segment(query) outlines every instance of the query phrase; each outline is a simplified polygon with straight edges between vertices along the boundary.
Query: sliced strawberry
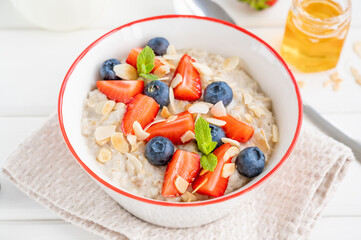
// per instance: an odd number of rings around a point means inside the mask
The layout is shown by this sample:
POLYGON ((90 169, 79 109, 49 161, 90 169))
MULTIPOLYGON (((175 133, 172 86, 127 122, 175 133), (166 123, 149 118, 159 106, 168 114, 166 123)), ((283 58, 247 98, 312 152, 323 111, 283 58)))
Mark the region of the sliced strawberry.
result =
POLYGON ((131 134, 134 135, 133 124, 137 120, 143 128, 148 124, 154 120, 157 115, 159 110, 159 106, 156 101, 152 98, 145 95, 139 93, 133 98, 127 106, 127 110, 124 116, 122 123, 122 128, 123 132, 127 135, 131 134))
POLYGON ((191 63, 196 61, 188 55, 184 54, 180 61, 174 74, 173 78, 179 73, 182 77, 182 82, 177 85, 174 89, 174 98, 181 100, 194 101, 200 98, 202 94, 200 75, 196 69, 191 63))
POLYGON ((243 122, 238 120, 230 115, 226 115, 228 116, 216 117, 216 118, 221 120, 226 121, 226 124, 222 127, 225 132, 226 136, 230 138, 244 143, 248 141, 253 135, 254 131, 253 127, 243 122))
MULTIPOLYGON (((139 54, 142 50, 142 48, 138 47, 131 49, 131 50, 126 60, 126 62, 136 68, 137 68, 137 58, 139 54)), ((154 64, 155 65, 152 71, 150 72, 153 72, 159 67, 163 65, 158 59, 155 59, 154 64)))
POLYGON ((194 120, 192 114, 187 111, 183 112, 176 115, 178 117, 173 121, 165 121, 153 124, 145 131, 151 134, 150 135, 147 139, 147 141, 148 141, 154 137, 159 136, 165 137, 169 139, 175 144, 184 144, 181 140, 182 135, 189 130, 193 132, 194 132, 194 120))
POLYGON ((133 97, 139 93, 142 93, 144 88, 144 83, 143 81, 131 80, 106 80, 102 81, 97 81, 96 85, 100 92, 101 92, 106 95, 109 99, 119 102, 128 103, 133 97))
POLYGON ((200 169, 200 158, 198 154, 189 152, 182 150, 178 150, 174 154, 171 160, 168 164, 165 174, 164 181, 162 189, 162 195, 166 197, 173 197, 178 196, 181 194, 176 188, 174 183, 177 177, 179 176, 186 180, 188 183, 192 183, 195 178, 198 174, 200 169))
POLYGON ((198 175, 191 186, 194 190, 198 188, 197 193, 198 193, 210 196, 215 197, 223 196, 228 184, 229 177, 226 178, 222 177, 222 172, 224 164, 230 163, 232 158, 227 159, 223 159, 224 156, 228 149, 232 147, 230 143, 226 143, 215 149, 213 153, 217 158, 218 162, 216 167, 213 172, 209 171, 202 175, 198 175))

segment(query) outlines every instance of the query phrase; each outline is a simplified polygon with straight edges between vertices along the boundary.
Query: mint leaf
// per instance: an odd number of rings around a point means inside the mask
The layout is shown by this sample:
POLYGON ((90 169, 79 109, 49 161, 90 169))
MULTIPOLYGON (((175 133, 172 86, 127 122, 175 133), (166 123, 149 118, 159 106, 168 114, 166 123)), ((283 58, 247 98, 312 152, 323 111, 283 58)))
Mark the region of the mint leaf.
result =
POLYGON ((198 147, 198 148, 202 153, 207 155, 213 151, 217 144, 217 143, 212 141, 211 130, 209 126, 209 124, 204 118, 200 117, 199 117, 195 124, 195 135, 198 147))
POLYGON ((213 172, 217 165, 218 160, 216 156, 212 153, 211 153, 207 155, 203 155, 201 158, 200 163, 203 168, 209 171, 213 172))
POLYGON ((146 46, 139 54, 137 58, 137 70, 139 74, 146 74, 150 73, 153 69, 154 67, 155 55, 152 49, 148 46, 146 46))
POLYGON ((140 76, 147 79, 152 80, 158 80, 159 78, 159 77, 153 74, 149 74, 148 72, 148 74, 140 73, 139 76, 140 76))

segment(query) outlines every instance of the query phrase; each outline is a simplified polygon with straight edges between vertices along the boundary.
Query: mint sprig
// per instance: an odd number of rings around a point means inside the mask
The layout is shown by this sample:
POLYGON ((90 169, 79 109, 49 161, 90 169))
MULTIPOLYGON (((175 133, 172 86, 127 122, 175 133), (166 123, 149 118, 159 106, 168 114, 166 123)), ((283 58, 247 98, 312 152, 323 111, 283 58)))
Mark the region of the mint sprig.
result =
POLYGON ((215 148, 217 144, 217 142, 213 142, 212 139, 211 130, 209 126, 209 124, 204 118, 200 117, 199 117, 195 124, 195 135, 197 143, 198 149, 204 154, 201 158, 201 166, 205 169, 211 171, 213 171, 217 164, 217 157, 212 153, 211 153, 215 148))
POLYGON ((156 80, 159 78, 155 75, 150 73, 153 69, 155 65, 154 66, 155 56, 154 51, 148 46, 146 46, 139 54, 137 58, 137 69, 139 76, 151 80, 156 80))

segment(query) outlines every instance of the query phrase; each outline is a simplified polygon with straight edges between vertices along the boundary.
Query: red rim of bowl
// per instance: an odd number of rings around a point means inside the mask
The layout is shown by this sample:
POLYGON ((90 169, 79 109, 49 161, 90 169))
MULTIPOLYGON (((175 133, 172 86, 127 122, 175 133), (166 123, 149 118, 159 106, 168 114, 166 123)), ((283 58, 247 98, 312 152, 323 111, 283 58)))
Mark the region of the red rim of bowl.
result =
POLYGON ((264 41, 255 35, 238 26, 222 20, 207 17, 203 17, 191 15, 162 15, 160 16, 146 18, 131 22, 114 29, 100 37, 87 47, 77 58, 71 66, 64 79, 60 90, 58 102, 58 119, 63 137, 68 147, 72 154, 82 167, 95 179, 108 188, 114 191, 132 199, 147 203, 163 206, 181 207, 202 206, 226 201, 246 193, 259 186, 267 179, 276 172, 289 156, 294 148, 300 133, 302 122, 302 117, 303 113, 301 96, 295 79, 293 75, 285 62, 275 50, 264 41), (86 54, 96 45, 105 38, 122 29, 139 23, 168 18, 190 18, 214 22, 228 26, 242 32, 260 42, 268 48, 280 62, 287 71, 294 85, 298 103, 298 122, 295 134, 291 143, 287 151, 280 161, 269 173, 252 185, 238 192, 231 193, 221 197, 208 200, 187 203, 179 202, 169 202, 156 200, 139 196, 122 190, 112 185, 101 178, 89 168, 86 165, 79 157, 72 146, 67 136, 64 126, 62 112, 63 95, 69 78, 77 65, 86 54))

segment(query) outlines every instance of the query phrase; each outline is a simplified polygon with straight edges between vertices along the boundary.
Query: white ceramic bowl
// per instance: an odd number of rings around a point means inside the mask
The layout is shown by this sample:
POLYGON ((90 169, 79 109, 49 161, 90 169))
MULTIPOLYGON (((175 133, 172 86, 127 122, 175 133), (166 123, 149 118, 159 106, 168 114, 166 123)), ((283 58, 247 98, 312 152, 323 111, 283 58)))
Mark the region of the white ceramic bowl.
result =
POLYGON ((253 34, 237 26, 216 19, 192 16, 168 15, 139 20, 119 27, 102 36, 85 49, 75 61, 66 75, 60 91, 58 110, 60 126, 66 143, 77 161, 92 178, 113 198, 122 206, 137 217, 154 224, 163 226, 179 228, 197 226, 211 222, 224 216, 236 208, 241 206, 244 199, 251 195, 250 191, 269 179, 289 156, 294 148, 300 131, 302 119, 302 104, 300 94, 294 77, 281 57, 265 42, 253 34), (279 140, 270 159, 263 172, 243 187, 227 195, 209 200, 189 203, 169 202, 159 201, 135 195, 115 186, 113 182, 97 168, 94 156, 89 152, 85 137, 81 133, 81 118, 83 110, 83 105, 89 91, 95 88, 95 84, 99 77, 98 73, 103 60, 111 58, 125 58, 131 48, 145 45, 146 41, 157 36, 163 36, 178 48, 197 48, 225 56, 238 56, 245 61, 244 68, 260 85, 262 89, 272 100, 273 110, 279 129, 279 140))

